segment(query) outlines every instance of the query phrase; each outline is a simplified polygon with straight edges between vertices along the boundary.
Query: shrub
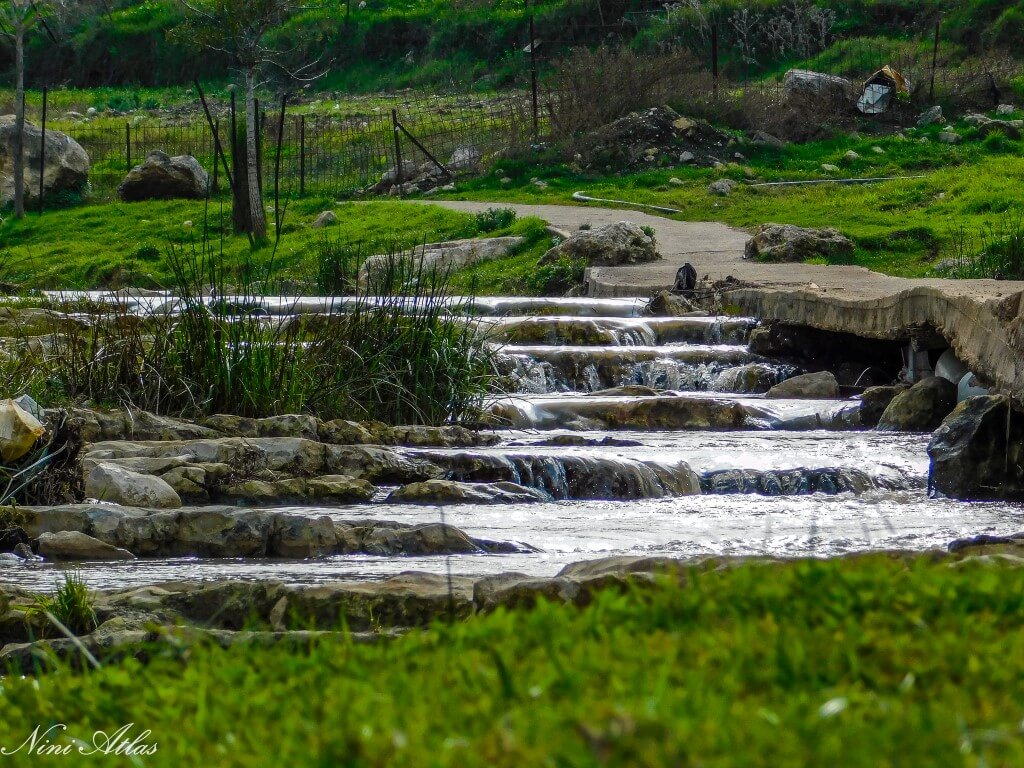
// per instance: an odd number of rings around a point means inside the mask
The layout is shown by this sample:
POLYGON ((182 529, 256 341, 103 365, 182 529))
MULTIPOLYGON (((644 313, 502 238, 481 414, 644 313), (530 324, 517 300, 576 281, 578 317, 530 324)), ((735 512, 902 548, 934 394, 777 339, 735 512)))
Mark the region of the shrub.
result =
POLYGON ((515 210, 510 208, 488 208, 487 210, 477 213, 474 218, 477 232, 483 234, 505 229, 509 228, 515 223, 517 216, 515 210))
POLYGON ((581 286, 584 282, 587 263, 585 259, 574 259, 562 256, 553 262, 539 266, 535 272, 527 278, 528 289, 537 294, 551 296, 562 295, 581 286))

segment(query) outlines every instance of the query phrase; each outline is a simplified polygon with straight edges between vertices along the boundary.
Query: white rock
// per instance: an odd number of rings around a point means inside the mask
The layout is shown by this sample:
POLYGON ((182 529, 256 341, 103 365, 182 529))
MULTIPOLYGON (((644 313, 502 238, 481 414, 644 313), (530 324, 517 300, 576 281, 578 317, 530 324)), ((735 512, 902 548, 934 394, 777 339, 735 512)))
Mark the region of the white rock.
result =
POLYGON ((176 509, 182 506, 179 496, 165 481, 158 477, 136 473, 111 463, 100 463, 87 475, 85 492, 87 497, 121 505, 157 509, 176 509))

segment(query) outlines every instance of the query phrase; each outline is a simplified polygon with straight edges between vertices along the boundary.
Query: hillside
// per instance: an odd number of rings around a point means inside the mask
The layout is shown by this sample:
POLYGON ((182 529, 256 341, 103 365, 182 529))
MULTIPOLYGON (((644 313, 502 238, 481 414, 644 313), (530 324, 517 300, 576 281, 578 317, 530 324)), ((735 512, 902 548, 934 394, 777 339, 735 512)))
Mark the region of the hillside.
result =
MULTIPOLYGON (((895 40, 928 38, 937 18, 943 17, 943 42, 968 50, 1013 49, 1024 36, 1024 3, 1019 0, 974 0, 951 4, 942 0, 862 0, 841 4, 784 0, 714 0, 669 4, 644 0, 533 0, 529 5, 534 13, 542 67, 573 45, 623 39, 639 50, 655 50, 667 44, 684 46, 704 57, 708 50, 710 24, 719 28, 724 66, 757 72, 808 58, 837 42, 865 38, 870 46, 884 48, 895 40)), ((357 91, 454 84, 493 88, 523 82, 528 25, 524 4, 518 0, 407 0, 397 3, 381 0, 323 1, 302 11, 274 33, 275 42, 303 62, 319 58, 330 71, 321 87, 357 91)), ((109 3, 81 2, 67 19, 51 20, 57 44, 44 35, 35 36, 28 51, 31 84, 87 87, 102 85, 166 86, 186 83, 195 77, 220 80, 228 75, 226 61, 214 55, 200 55, 174 34, 183 18, 179 0, 117 0, 109 3)), ((10 69, 12 55, 7 47, 0 49, 0 71, 10 69)))

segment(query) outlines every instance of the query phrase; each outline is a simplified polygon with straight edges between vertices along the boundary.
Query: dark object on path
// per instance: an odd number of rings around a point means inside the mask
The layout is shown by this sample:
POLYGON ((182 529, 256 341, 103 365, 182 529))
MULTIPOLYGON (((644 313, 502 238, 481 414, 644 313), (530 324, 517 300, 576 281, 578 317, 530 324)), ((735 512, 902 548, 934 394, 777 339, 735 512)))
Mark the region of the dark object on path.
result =
POLYGON ((687 262, 677 270, 673 292, 686 296, 692 296, 696 286, 697 280, 697 272, 691 263, 687 262))
POLYGON ((131 170, 118 188, 118 193, 121 199, 128 202, 155 199, 202 199, 207 196, 209 184, 209 176, 196 159, 188 155, 171 157, 161 151, 156 150, 150 153, 142 164, 136 166, 131 170))

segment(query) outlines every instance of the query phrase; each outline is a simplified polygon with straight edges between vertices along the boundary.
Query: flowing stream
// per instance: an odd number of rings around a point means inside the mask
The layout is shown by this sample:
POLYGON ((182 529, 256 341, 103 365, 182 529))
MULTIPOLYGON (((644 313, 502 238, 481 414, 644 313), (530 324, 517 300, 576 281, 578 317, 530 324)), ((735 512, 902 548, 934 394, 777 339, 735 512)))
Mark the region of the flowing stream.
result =
MULTIPOLYGON (((503 424, 498 445, 474 449, 404 448, 404 452, 442 465, 449 479, 486 482, 511 481, 542 490, 549 500, 538 503, 428 506, 388 503, 383 492, 371 503, 332 508, 292 508, 288 510, 344 520, 369 518, 414 523, 445 521, 476 537, 525 543, 534 549, 520 554, 413 557, 339 556, 307 561, 165 559, 83 565, 80 570, 92 587, 105 588, 198 578, 272 578, 296 584, 353 578, 377 579, 410 569, 473 576, 515 570, 549 576, 569 562, 612 555, 704 555, 831 556, 867 550, 943 548, 953 538, 983 533, 1004 534, 1021 530, 1024 508, 1007 502, 965 503, 927 496, 927 435, 888 434, 858 429, 856 400, 767 400, 762 393, 800 370, 750 353, 746 341, 757 321, 745 318, 642 318, 640 299, 493 299, 478 301, 472 316, 496 346, 503 390, 486 404, 489 413, 503 424)), ((57 574, 52 565, 20 569, 16 582, 29 588, 50 589, 57 574)), ((305 311, 318 311, 324 300, 309 300, 305 311)), ((465 310, 465 303, 453 299, 453 311, 465 310)))

